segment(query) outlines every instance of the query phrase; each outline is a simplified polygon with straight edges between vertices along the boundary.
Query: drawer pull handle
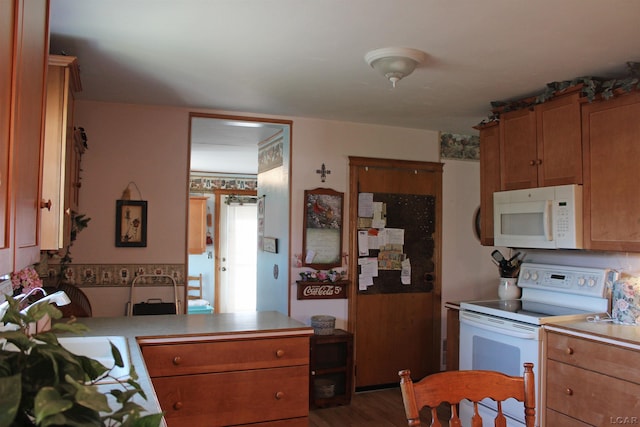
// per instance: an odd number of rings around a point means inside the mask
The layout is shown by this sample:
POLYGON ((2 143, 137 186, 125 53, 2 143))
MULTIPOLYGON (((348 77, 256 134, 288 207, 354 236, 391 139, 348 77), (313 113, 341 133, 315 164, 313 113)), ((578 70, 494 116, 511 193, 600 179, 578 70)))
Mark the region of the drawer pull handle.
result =
POLYGON ((179 401, 173 404, 173 409, 176 410, 181 410, 183 406, 183 403, 179 401))
POLYGON ((569 355, 573 355, 574 353, 574 349, 570 347, 567 347, 565 351, 566 354, 569 355))
POLYGON ((181 364, 182 360, 180 356, 175 356, 172 361, 174 365, 178 365, 181 364))
POLYGON ((569 396, 572 396, 573 394, 573 390, 570 388, 566 388, 565 390, 565 394, 569 396))
POLYGON ((277 391, 279 392, 276 392, 275 397, 276 400, 280 400, 284 398, 285 393, 281 391, 277 391))
POLYGON ((278 349, 276 352, 276 356, 279 358, 283 357, 285 355, 285 351, 282 349, 278 349))

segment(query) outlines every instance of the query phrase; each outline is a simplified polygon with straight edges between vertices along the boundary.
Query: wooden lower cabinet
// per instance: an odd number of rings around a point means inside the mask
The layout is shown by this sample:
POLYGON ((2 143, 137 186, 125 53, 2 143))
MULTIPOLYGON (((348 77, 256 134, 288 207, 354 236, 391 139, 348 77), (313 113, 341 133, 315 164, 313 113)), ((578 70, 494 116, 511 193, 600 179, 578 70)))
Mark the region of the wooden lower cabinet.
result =
POLYGON ((447 302, 445 306, 447 310, 447 323, 446 328, 447 332, 446 339, 446 371, 454 371, 459 369, 459 352, 460 330, 460 322, 459 317, 460 307, 458 303, 447 302))
POLYGON ((258 426, 289 427, 308 426, 309 378, 309 336, 304 337, 233 339, 187 343, 140 344, 145 362, 168 426, 237 426, 249 424, 258 426))
POLYGON ((332 335, 315 335, 310 338, 310 407, 324 407, 336 405, 345 405, 350 403, 353 389, 353 334, 337 328, 332 335), (318 393, 323 387, 317 388, 316 380, 333 383, 334 392, 332 396, 323 395, 318 393))
POLYGON ((549 331, 547 335, 546 381, 545 392, 546 411, 545 425, 554 427, 573 426, 600 426, 614 424, 623 424, 625 420, 636 420, 635 424, 640 423, 640 399, 640 352, 611 344, 549 331))

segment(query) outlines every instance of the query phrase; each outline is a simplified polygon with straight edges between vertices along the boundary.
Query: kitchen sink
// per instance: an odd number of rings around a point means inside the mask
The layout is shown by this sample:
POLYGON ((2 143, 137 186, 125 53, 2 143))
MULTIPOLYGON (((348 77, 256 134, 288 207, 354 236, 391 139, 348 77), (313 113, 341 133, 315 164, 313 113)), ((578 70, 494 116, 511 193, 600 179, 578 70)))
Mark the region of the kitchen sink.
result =
POLYGON ((126 337, 122 336, 90 336, 86 337, 58 337, 59 343, 70 352, 74 354, 88 357, 99 362, 108 368, 114 368, 110 371, 109 376, 97 382, 99 384, 116 382, 114 378, 125 381, 129 378, 131 365, 130 360, 130 356, 126 337), (122 367, 115 366, 115 362, 112 355, 110 342, 120 351, 124 366, 122 367))

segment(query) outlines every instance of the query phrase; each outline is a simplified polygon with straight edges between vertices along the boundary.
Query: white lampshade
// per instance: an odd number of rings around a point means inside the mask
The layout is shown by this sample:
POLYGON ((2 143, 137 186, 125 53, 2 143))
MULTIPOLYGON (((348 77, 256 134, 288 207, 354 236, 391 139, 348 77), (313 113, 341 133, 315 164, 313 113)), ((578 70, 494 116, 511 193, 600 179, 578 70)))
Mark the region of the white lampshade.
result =
POLYGON ((415 49, 391 47, 378 49, 369 52, 365 55, 365 59, 368 64, 391 81, 394 87, 399 80, 409 75, 413 72, 417 65, 425 61, 426 57, 425 53, 415 49))

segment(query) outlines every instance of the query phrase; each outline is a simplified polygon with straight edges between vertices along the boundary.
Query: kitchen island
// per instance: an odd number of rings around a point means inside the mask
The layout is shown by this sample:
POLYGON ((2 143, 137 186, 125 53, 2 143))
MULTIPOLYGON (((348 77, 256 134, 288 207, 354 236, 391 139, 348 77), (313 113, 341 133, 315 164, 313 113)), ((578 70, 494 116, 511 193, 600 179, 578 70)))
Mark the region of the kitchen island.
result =
MULTIPOLYGON (((308 407, 308 392, 309 338, 313 333, 313 329, 278 312, 252 312, 246 313, 184 315, 166 315, 100 318, 84 318, 77 320, 89 328, 85 336, 126 336, 131 363, 139 377, 138 381, 147 396, 147 401, 139 401, 150 413, 165 411, 166 425, 239 425, 260 422, 267 422, 259 425, 298 426, 307 425, 308 407)), ((107 390, 114 387, 103 385, 107 390)))

